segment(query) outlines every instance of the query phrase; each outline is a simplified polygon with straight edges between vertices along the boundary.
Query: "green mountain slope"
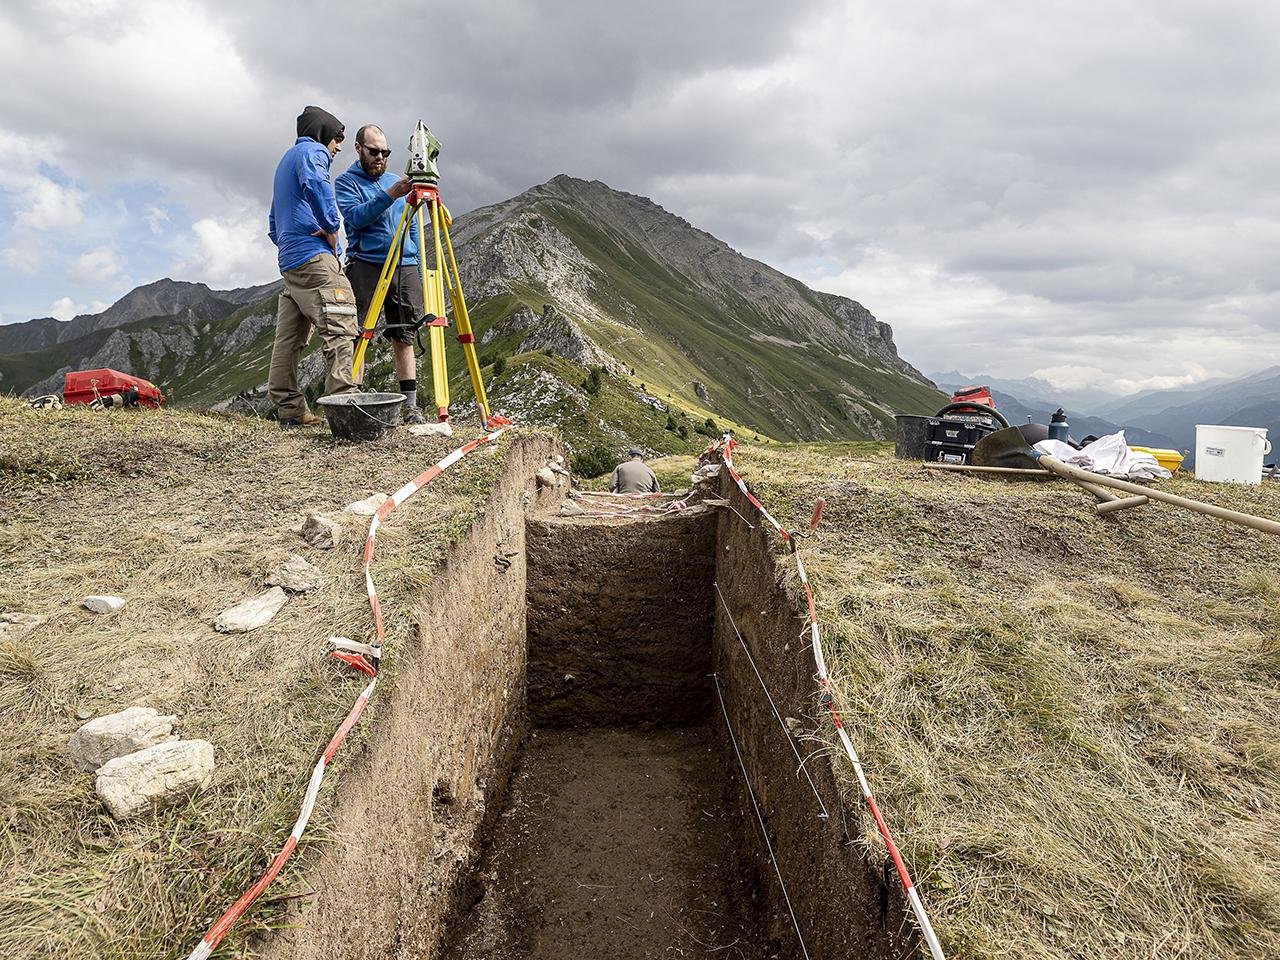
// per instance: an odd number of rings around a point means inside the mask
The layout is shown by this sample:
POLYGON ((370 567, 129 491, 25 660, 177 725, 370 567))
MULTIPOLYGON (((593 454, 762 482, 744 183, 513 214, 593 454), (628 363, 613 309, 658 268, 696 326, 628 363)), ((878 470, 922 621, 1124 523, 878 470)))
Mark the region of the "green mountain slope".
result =
MULTIPOLYGON (((526 422, 556 424, 577 450, 639 443, 656 452, 677 453, 701 442, 691 431, 709 419, 773 439, 836 440, 890 437, 895 412, 930 413, 943 399, 930 382, 897 355, 890 329, 853 300, 818 292, 742 254, 644 198, 615 191, 602 184, 561 176, 500 204, 458 218, 451 231, 485 366, 501 358, 509 386, 518 370, 537 370, 542 380, 562 383, 540 407, 495 384, 494 409, 519 412, 526 422), (593 366, 605 373, 612 401, 602 416, 600 396, 579 389, 593 366), (562 401, 571 395, 581 414, 568 415, 562 401)), ((268 413, 264 389, 276 311, 273 287, 218 292, 201 285, 160 281, 140 288, 102 315, 76 320, 88 333, 72 337, 71 325, 40 321, 0 355, 0 391, 30 394, 56 392, 66 370, 109 366, 154 380, 177 405, 268 413), (147 309, 175 309, 173 314, 137 316, 147 309)), ((378 340, 365 379, 370 387, 391 386, 390 351, 378 340)), ((449 352, 455 403, 464 403, 470 392, 459 348, 450 338, 449 352)), ((324 366, 314 349, 303 362, 302 377, 313 397, 319 392, 324 366)))
POLYGON ((646 382, 693 408, 713 410, 771 436, 789 439, 852 439, 891 436, 893 413, 933 412, 942 397, 925 378, 897 356, 889 330, 855 302, 816 291, 740 254, 647 200, 611 190, 604 185, 559 177, 510 201, 463 216, 455 227, 465 287, 481 295, 511 296, 537 313, 550 304, 574 321, 587 338, 646 382))

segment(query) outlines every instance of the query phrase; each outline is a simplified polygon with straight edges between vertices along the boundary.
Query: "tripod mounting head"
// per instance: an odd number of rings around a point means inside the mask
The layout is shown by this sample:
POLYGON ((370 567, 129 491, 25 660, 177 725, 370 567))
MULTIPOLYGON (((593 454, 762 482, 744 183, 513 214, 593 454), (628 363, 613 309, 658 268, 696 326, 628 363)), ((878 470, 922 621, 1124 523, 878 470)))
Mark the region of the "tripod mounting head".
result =
POLYGON ((416 184, 429 184, 434 185, 438 183, 439 173, 436 162, 442 146, 423 121, 419 120, 410 138, 408 147, 409 159, 404 173, 416 184))

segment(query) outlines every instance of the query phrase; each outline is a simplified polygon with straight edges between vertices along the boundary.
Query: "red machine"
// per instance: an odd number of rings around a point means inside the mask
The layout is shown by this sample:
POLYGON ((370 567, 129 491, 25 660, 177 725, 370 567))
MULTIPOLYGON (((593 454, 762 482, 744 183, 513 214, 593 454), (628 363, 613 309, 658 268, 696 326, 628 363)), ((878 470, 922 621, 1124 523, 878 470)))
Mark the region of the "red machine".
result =
POLYGON ((987 386, 969 386, 958 389, 951 398, 951 405, 964 404, 971 404, 976 405, 971 409, 973 413, 984 413, 975 407, 980 405, 994 409, 996 405, 987 386))
POLYGON ((166 401, 159 388, 147 380, 111 369, 104 369, 70 372, 65 375, 63 399, 65 404, 91 404, 97 401, 103 401, 110 405, 132 406, 139 405, 151 408, 160 408, 166 401), (111 402, 107 398, 120 397, 123 402, 111 402))

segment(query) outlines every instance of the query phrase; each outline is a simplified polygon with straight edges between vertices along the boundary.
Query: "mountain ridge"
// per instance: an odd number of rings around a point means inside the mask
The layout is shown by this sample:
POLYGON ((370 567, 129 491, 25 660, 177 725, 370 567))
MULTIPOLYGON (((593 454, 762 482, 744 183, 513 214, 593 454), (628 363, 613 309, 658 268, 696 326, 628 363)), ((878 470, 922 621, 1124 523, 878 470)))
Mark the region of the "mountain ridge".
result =
MULTIPOLYGON (((891 436, 895 412, 928 412, 940 399, 931 382, 898 355, 890 327, 853 299, 821 292, 739 252, 647 198, 610 189, 606 184, 561 175, 511 198, 457 217, 451 232, 474 326, 485 347, 486 366, 502 355, 520 360, 521 352, 555 352, 561 343, 575 343, 576 367, 599 366, 629 380, 634 402, 654 414, 655 394, 694 420, 716 416, 778 439, 855 439, 891 436), (525 327, 553 317, 559 331, 555 338, 529 337, 525 327)), ((198 283, 165 279, 136 288, 101 314, 66 321, 28 321, 20 335, 0 333, 0 390, 52 392, 67 369, 112 365, 156 381, 180 404, 210 405, 261 389, 269 356, 276 284, 220 292, 198 283)), ((469 391, 457 360, 450 360, 458 399, 464 401, 469 391)), ((369 384, 389 375, 389 360, 374 358, 369 384)), ((543 365, 543 376, 569 375, 563 365, 543 365)))

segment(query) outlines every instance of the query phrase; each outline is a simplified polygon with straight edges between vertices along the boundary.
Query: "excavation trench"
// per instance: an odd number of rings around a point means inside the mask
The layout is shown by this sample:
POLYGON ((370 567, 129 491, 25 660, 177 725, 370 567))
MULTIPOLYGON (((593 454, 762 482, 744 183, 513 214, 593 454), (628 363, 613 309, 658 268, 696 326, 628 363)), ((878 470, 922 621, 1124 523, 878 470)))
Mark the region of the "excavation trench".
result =
MULTIPOLYGON (((908 957, 918 948, 884 864, 853 843, 858 821, 843 805, 827 755, 808 761, 804 777, 795 756, 812 753, 821 729, 811 657, 800 638, 802 622, 776 578, 772 543, 730 511, 705 509, 658 520, 593 522, 554 516, 561 494, 525 483, 548 451, 535 439, 512 444, 504 477, 483 515, 451 557, 422 609, 419 644, 404 665, 380 731, 342 780, 335 835, 310 870, 316 893, 293 904, 290 928, 263 940, 268 957, 388 957, 480 960, 692 957, 731 958, 908 957)), ((745 516, 750 508, 727 486, 723 493, 745 516)))

